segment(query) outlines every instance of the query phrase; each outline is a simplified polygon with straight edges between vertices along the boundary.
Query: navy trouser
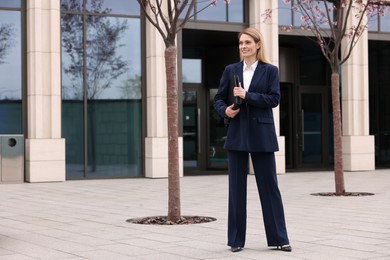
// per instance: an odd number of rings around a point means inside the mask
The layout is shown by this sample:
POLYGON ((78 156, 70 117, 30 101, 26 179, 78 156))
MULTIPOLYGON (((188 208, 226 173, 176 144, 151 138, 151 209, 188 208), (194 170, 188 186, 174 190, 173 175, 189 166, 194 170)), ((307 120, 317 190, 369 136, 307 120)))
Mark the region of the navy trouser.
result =
MULTIPOLYGON (((282 200, 277 181, 275 160, 274 153, 251 153, 252 161, 263 214, 263 218, 268 246, 279 246, 289 244, 285 221, 283 206, 282 200)), ((228 246, 237 247, 245 247, 247 207, 247 178, 249 170, 249 152, 234 151, 228 150, 229 186, 229 198, 228 221, 228 246)))

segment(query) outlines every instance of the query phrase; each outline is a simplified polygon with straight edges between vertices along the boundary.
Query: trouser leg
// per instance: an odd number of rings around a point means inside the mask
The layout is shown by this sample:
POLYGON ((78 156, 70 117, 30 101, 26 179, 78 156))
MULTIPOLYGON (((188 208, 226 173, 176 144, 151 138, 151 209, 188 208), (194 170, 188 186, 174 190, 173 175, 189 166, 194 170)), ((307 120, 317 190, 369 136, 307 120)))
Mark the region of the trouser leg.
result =
POLYGON ((228 151, 229 186, 229 195, 228 218, 228 245, 234 247, 244 247, 245 243, 246 232, 247 188, 248 162, 248 152, 228 151))
POLYGON ((285 222, 285 218, 282 200, 277 180, 276 171, 276 167, 274 153, 252 153, 251 156, 254 168, 256 181, 258 189, 263 213, 263 217, 268 245, 269 246, 277 246, 289 244, 289 241, 285 222))

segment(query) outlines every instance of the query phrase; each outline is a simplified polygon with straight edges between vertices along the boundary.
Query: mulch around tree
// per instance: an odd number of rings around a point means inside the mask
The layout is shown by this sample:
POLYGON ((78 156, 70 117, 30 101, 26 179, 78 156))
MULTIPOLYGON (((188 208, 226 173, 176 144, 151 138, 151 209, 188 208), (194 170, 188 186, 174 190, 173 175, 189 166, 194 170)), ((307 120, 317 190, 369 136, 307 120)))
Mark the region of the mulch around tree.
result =
POLYGON ((153 217, 148 217, 133 219, 128 219, 127 222, 137 224, 158 225, 177 225, 196 224, 207 223, 209 222, 216 221, 216 219, 212 217, 198 216, 183 216, 177 221, 176 222, 168 221, 167 216, 151 216, 153 217))
POLYGON ((370 196, 374 195, 374 193, 364 192, 345 192, 344 194, 340 195, 339 195, 334 192, 322 192, 318 193, 313 193, 310 195, 319 196, 333 196, 337 197, 348 196, 356 197, 365 196, 370 196))

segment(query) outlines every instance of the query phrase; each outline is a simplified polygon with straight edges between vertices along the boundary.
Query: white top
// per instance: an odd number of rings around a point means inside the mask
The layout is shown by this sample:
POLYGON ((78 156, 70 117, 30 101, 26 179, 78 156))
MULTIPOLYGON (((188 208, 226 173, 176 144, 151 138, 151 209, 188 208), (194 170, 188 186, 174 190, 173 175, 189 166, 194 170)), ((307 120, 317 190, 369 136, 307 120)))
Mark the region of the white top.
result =
POLYGON ((258 64, 258 61, 257 61, 253 64, 250 66, 247 65, 244 60, 243 73, 243 86, 246 91, 248 91, 250 84, 254 74, 256 68, 258 64))

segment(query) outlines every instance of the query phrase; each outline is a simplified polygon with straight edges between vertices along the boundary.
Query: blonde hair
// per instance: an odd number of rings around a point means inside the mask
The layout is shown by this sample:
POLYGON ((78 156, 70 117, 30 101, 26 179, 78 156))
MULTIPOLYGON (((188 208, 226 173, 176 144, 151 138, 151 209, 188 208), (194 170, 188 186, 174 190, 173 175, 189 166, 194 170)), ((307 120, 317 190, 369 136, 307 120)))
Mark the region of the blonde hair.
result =
MULTIPOLYGON (((257 52, 257 60, 264 63, 270 63, 268 59, 266 58, 265 54, 264 39, 262 34, 257 29, 253 28, 250 27, 243 30, 238 34, 238 39, 240 39, 241 35, 245 34, 251 37, 255 42, 256 43, 260 43, 260 47, 257 52)), ((240 51, 240 56, 241 60, 243 60, 241 52, 240 51)))

